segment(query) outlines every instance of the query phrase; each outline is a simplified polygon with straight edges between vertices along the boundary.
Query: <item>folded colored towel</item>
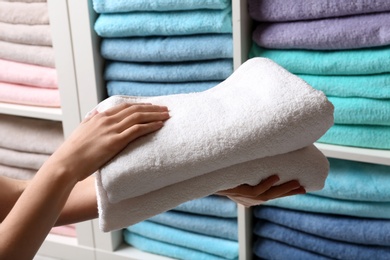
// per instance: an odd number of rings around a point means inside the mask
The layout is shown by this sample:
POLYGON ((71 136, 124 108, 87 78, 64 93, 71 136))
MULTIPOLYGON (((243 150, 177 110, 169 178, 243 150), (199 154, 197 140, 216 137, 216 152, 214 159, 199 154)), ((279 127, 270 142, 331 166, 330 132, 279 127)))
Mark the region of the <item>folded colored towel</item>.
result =
POLYGON ((379 149, 390 149, 390 126, 359 125, 342 125, 336 124, 330 128, 317 142, 331 144, 359 147, 379 149))
POLYGON ((23 63, 16 62, 0 59, 0 81, 5 82, 17 84, 37 87, 48 88, 58 88, 57 77, 57 73, 55 69, 47 67, 39 66, 23 63))
POLYGON ((59 90, 55 89, 39 88, 7 83, 0 82, 0 100, 1 102, 17 104, 36 106, 47 107, 60 107, 60 97, 59 90))
POLYGON ((166 36, 199 34, 208 33, 232 33, 231 7, 223 10, 206 10, 188 11, 166 12, 140 12, 117 14, 101 14, 96 21, 94 28, 98 35, 105 37, 147 36, 162 35, 166 36))
POLYGON ((298 260, 332 260, 330 258, 316 254, 310 251, 304 250, 290 245, 266 238, 262 238, 256 237, 256 240, 253 249, 254 254, 261 259, 278 259, 283 260, 281 259, 298 260))
POLYGON ((356 0, 352 3, 347 1, 331 0, 322 1, 312 0, 292 0, 288 1, 282 0, 248 0, 248 9, 252 18, 259 21, 284 21, 307 20, 318 19, 330 17, 351 16, 349 15, 363 14, 387 11, 390 11, 390 2, 386 0, 356 0))
POLYGON ((327 96, 350 97, 363 97, 367 98, 388 99, 390 98, 390 76, 389 72, 384 74, 361 75, 347 76, 305 75, 303 74, 298 75, 312 86, 317 89, 323 91, 327 96))
POLYGON ((205 215, 180 212, 173 210, 171 210, 154 216, 148 220, 164 225, 197 233, 209 236, 217 237, 231 240, 238 241, 238 229, 237 218, 225 218, 209 216, 205 215))
POLYGON ((142 62, 172 62, 206 60, 229 58, 233 58, 233 43, 231 34, 206 34, 204 35, 191 35, 181 36, 159 37, 144 37, 122 38, 106 38, 102 40, 101 47, 101 54, 105 59, 119 61, 142 62))
POLYGON ((99 218, 99 222, 100 228, 104 231, 108 231, 123 228, 161 213, 182 206, 184 202, 193 200, 191 203, 202 201, 203 199, 195 201, 194 199, 203 197, 214 194, 218 191, 234 187, 244 183, 252 185, 259 183, 261 179, 276 173, 281 177, 280 183, 293 179, 299 179, 300 182, 308 191, 321 188, 321 182, 324 182, 328 171, 328 161, 314 145, 289 153, 256 160, 228 167, 159 189, 137 197, 124 200, 118 203, 110 203, 108 199, 106 191, 102 188, 101 181, 101 175, 96 175, 96 182, 98 198, 99 218))
POLYGON ((260 206, 254 207, 254 215, 260 224, 264 220, 266 220, 302 232, 333 240, 341 241, 364 245, 375 245, 390 246, 390 221, 383 219, 362 218, 338 215, 311 213, 295 210, 290 210, 276 207, 260 206))
POLYGON ((335 199, 313 195, 314 194, 306 194, 302 195, 298 195, 267 201, 264 205, 274 206, 284 208, 320 213, 337 214, 358 217, 382 219, 390 219, 390 203, 386 202, 379 202, 357 201, 335 199))
POLYGON ((257 25, 253 35, 253 39, 260 47, 279 49, 302 49, 325 50, 355 49, 369 47, 382 46, 390 44, 390 35, 388 25, 390 22, 390 12, 385 13, 380 13, 345 17, 316 20, 291 22, 267 23, 261 23, 257 25))
POLYGON ((28 3, 43 2, 47 2, 47 0, 0 0, 0 1, 7 2, 21 2, 28 3))
POLYGON ((236 203, 225 197, 217 196, 208 196, 183 203, 174 208, 175 210, 184 212, 197 214, 209 216, 223 217, 228 218, 237 217, 237 207, 236 203))
POLYGON ((125 229, 123 234, 125 242, 143 251, 149 252, 155 254, 171 257, 179 259, 192 260, 226 260, 226 258, 221 257, 209 254, 199 251, 159 241, 151 239, 132 233, 125 229))
POLYGON ((1 41, 5 41, 23 44, 52 46, 51 34, 50 29, 50 25, 32 25, 14 24, 4 23, 0 22, 0 32, 1 30, 0 39, 1 41))
POLYGON ((0 164, 0 175, 3 176, 15 179, 19 179, 23 180, 32 179, 35 174, 38 171, 34 170, 25 168, 16 167, 0 164))
POLYGON ((140 82, 118 81, 109 81, 106 86, 108 94, 108 96, 120 95, 133 96, 156 96, 177 94, 197 92, 204 91, 213 87, 214 87, 220 83, 220 81, 203 81, 195 82, 173 83, 154 83, 140 82))
POLYGON ((55 62, 54 51, 52 47, 46 46, 40 46, 20 44, 2 41, 0 41, 0 59, 8 60, 17 62, 37 65, 55 68, 55 62))
POLYGON ((390 247, 386 246, 373 246, 356 244, 338 241, 316 236, 285 227, 283 226, 266 221, 258 221, 253 232, 258 236, 278 241, 286 244, 332 258, 333 259, 359 259, 363 260, 370 259, 389 259, 390 255, 390 247))
POLYGON ((120 1, 98 0, 93 0, 93 6, 94 10, 98 13, 114 13, 123 12, 146 11, 164 11, 185 10, 208 9, 223 9, 228 7, 231 1, 225 0, 167 0, 124 0, 120 1))
POLYGON ((76 229, 74 225, 65 225, 63 226, 57 226, 52 228, 50 232, 52 234, 53 234, 70 237, 77 237, 77 234, 76 229))
POLYGON ((322 92, 315 90, 298 77, 290 73, 269 59, 255 58, 246 62, 227 79, 217 86, 203 92, 146 98, 115 96, 106 99, 96 107, 99 112, 124 102, 146 102, 169 106, 171 116, 162 129, 155 133, 136 140, 129 145, 108 164, 99 170, 102 188, 107 192, 110 201, 114 203, 128 198, 135 197, 166 186, 236 164, 297 150, 313 143, 326 132, 333 123, 333 106, 322 92))
POLYGON ((39 170, 42 165, 49 157, 49 155, 47 154, 43 154, 33 153, 18 151, 1 147, 0 148, 0 164, 15 167, 25 168, 35 170, 39 170))
POLYGON ((338 97, 328 97, 329 101, 333 104, 335 108, 334 115, 334 124, 369 125, 390 125, 390 100, 386 100, 363 98, 356 98, 352 97, 348 98, 338 97))
POLYGON ((105 80, 124 81, 158 82, 167 82, 171 83, 176 82, 205 81, 223 81, 233 73, 233 63, 232 59, 220 59, 218 60, 202 61, 167 63, 143 63, 121 62, 111 62, 107 64, 104 75, 105 80))
POLYGON ((8 138, 0 138, 0 147, 1 147, 18 151, 36 153, 51 155, 60 145, 64 139, 62 130, 62 126, 60 122, 15 116, 0 114, 0 135, 8 138))
POLYGON ((40 24, 49 24, 49 19, 47 3, 34 3, 12 2, 8 2, 0 1, 0 22, 15 24, 37 25, 40 24))
POLYGON ((229 259, 236 259, 238 256, 238 242, 204 235, 178 229, 148 221, 144 221, 128 227, 127 230, 138 235, 155 240, 199 251, 229 259))
POLYGON ((327 75, 361 75, 385 73, 390 71, 390 45, 383 47, 369 48, 353 50, 325 51, 303 50, 286 50, 268 49, 260 48, 257 44, 253 43, 249 56, 252 57, 265 57, 271 59, 288 70, 293 73, 302 74, 327 75))

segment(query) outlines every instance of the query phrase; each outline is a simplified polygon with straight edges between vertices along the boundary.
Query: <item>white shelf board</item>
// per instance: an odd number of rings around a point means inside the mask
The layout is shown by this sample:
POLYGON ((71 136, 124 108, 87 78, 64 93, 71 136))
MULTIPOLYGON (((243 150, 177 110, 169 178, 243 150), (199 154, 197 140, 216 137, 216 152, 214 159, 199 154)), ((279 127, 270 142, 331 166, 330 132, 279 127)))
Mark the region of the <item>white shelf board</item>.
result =
POLYGON ((334 158, 357 161, 376 164, 390 165, 390 150, 384 150, 363 148, 353 147, 334 145, 319 143, 315 143, 315 146, 323 152, 325 156, 334 158))
POLYGON ((62 121, 62 112, 61 108, 52 108, 44 107, 32 106, 13 104, 4 103, 0 103, 0 113, 18 116, 37 118, 58 121, 62 121))

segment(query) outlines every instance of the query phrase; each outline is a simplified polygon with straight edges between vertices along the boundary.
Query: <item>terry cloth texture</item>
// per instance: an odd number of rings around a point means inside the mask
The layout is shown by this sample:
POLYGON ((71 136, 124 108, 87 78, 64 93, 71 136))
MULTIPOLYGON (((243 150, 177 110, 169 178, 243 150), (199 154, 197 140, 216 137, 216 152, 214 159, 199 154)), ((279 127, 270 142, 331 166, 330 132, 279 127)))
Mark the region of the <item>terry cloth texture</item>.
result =
POLYGON ((25 180, 33 178, 37 171, 35 170, 25 168, 15 167, 0 164, 0 176, 3 176, 15 179, 20 179, 25 180))
POLYGON ((30 169, 37 171, 49 157, 51 155, 47 154, 43 154, 18 151, 1 147, 0 148, 0 164, 15 167, 30 169))
POLYGON ((264 220, 278 224, 298 231, 333 240, 364 245, 373 245, 390 246, 390 221, 383 219, 362 218, 340 215, 312 213, 275 207, 263 206, 258 206, 254 208, 254 216, 260 224, 264 220))
POLYGON ((34 3, 12 2, 8 2, 0 1, 0 22, 15 24, 37 25, 42 24, 49 24, 49 17, 48 12, 47 3, 34 3))
POLYGON ((167 11, 184 10, 207 9, 222 9, 227 8, 230 4, 230 0, 163 0, 119 0, 114 1, 106 0, 93 0, 93 6, 94 10, 98 13, 114 13, 123 12, 146 11, 167 11))
POLYGON ((133 96, 157 96, 177 94, 197 92, 204 91, 218 85, 222 81, 202 81, 194 82, 172 83, 145 82, 114 81, 108 81, 106 85, 108 96, 120 95, 133 96))
POLYGON ((385 73, 383 74, 362 75, 346 76, 334 76, 314 75, 310 75, 298 74, 298 76, 302 78, 312 86, 317 89, 323 91, 327 96, 348 97, 361 97, 379 99, 390 99, 390 73, 385 73))
POLYGON ((175 63, 143 63, 121 62, 111 62, 107 64, 104 75, 105 80, 110 81, 112 80, 117 81, 128 81, 151 82, 167 82, 171 83, 176 82, 207 81, 222 81, 229 77, 233 72, 233 63, 232 59, 220 59, 218 60, 185 62, 175 63))
POLYGON ((259 23, 253 33, 253 39, 259 46, 272 49, 302 49, 325 50, 357 49, 361 48, 390 45, 390 12, 379 13, 363 15, 359 15, 337 18, 305 21, 270 23, 259 23))
POLYGON ((35 87, 47 88, 58 89, 57 74, 56 69, 47 67, 39 66, 23 63, 16 62, 0 59, 0 81, 5 82, 35 87))
POLYGON ((98 35, 102 37, 119 37, 142 36, 153 36, 158 35, 162 36, 177 35, 186 35, 210 33, 232 33, 231 7, 223 10, 203 10, 189 11, 167 12, 139 12, 127 13, 101 14, 96 21, 94 28, 98 35))
POLYGON ((390 71, 390 45, 382 47, 370 48, 351 50, 326 51, 314 50, 291 50, 269 49, 261 48, 253 42, 249 57, 263 57, 271 59, 292 73, 302 74, 323 75, 362 75, 386 73, 390 71))
POLYGON ((299 78, 268 59, 256 58, 246 62, 229 78, 214 88, 197 93, 145 98, 118 96, 111 97, 99 104, 96 110, 103 111, 122 102, 150 102, 155 104, 166 105, 170 108, 170 118, 162 129, 156 133, 137 140, 128 146, 107 165, 99 171, 104 189, 108 192, 110 201, 114 203, 124 199, 138 196, 157 189, 219 169, 243 162, 293 151, 310 145, 325 133, 333 123, 333 106, 322 92, 315 90, 299 78))
POLYGON ((0 32, 1 30, 0 39, 1 41, 5 41, 23 44, 35 45, 46 46, 52 46, 52 41, 51 36, 50 25, 34 25, 12 24, 0 22, 0 32))
POLYGON ((251 17, 256 20, 260 21, 277 22, 285 21, 308 20, 318 19, 332 17, 337 17, 380 12, 389 11, 390 9, 390 2, 386 0, 356 0, 352 2, 348 1, 330 0, 321 1, 315 0, 291 0, 287 1, 283 0, 248 0, 248 9, 251 17))
POLYGON ((171 36, 169 37, 143 37, 121 38, 103 38, 101 45, 101 54, 105 59, 118 61, 141 62, 171 62, 194 61, 218 59, 233 58, 233 43, 231 34, 205 34, 203 35, 171 36))

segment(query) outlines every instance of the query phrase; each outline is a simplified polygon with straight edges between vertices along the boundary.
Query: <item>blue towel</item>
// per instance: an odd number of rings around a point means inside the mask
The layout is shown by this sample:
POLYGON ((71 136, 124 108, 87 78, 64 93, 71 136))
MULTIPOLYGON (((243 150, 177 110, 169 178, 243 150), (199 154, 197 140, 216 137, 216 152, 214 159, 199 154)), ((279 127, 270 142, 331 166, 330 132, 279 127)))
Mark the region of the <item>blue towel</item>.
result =
POLYGON ((323 91, 327 96, 350 97, 363 97, 367 98, 388 99, 390 98, 390 74, 385 73, 383 74, 364 75, 348 76, 335 76, 313 75, 308 75, 300 74, 296 75, 307 81, 306 82, 310 85, 319 90, 323 91))
POLYGON ((154 36, 158 35, 163 36, 202 34, 205 33, 232 33, 232 27, 231 8, 216 11, 212 10, 165 12, 144 12, 104 14, 99 15, 94 27, 98 35, 102 37, 119 37, 142 36, 154 36))
POLYGON ((390 166, 343 160, 333 159, 329 159, 330 165, 330 169, 329 174, 325 182, 325 186, 322 190, 310 192, 315 195, 338 199, 357 201, 386 202, 390 202, 390 191, 389 187, 390 179, 390 166))
POLYGON ((167 82, 171 83, 176 82, 207 81, 223 81, 233 73, 233 64, 232 59, 221 59, 218 60, 190 62, 170 63, 141 63, 119 62, 111 62, 107 64, 105 71, 105 80, 124 81, 157 82, 167 82))
POLYGON ((182 10, 205 9, 223 9, 229 6, 230 1, 226 0, 164 0, 114 0, 116 1, 108 0, 93 0, 93 6, 94 10, 98 13, 114 13, 121 12, 144 11, 163 11, 182 10))
POLYGON ((316 141, 320 143, 334 144, 338 145, 358 147, 380 149, 390 149, 390 126, 381 126, 359 125, 339 125, 335 124, 319 139, 316 141))
POLYGON ((311 213, 295 210, 290 210, 276 207, 260 206, 256 206, 254 209, 254 216, 260 222, 266 220, 286 227, 317 236, 340 241, 365 245, 375 245, 390 246, 390 221, 383 219, 362 218, 339 215, 325 214, 311 213))
POLYGON ((238 258, 238 242, 199 234, 186 231, 147 221, 144 221, 128 227, 127 230, 133 233, 140 235, 144 237, 163 242, 187 248, 230 259, 234 259, 238 258))
POLYGON ((255 226, 254 233, 258 236, 278 241, 286 244, 322 255, 334 259, 343 259, 366 260, 368 259, 385 260, 390 258, 390 247, 386 246, 375 246, 365 245, 343 242, 312 235, 266 221, 258 221, 255 226))
POLYGON ((202 35, 173 36, 167 37, 144 37, 122 38, 103 38, 101 45, 101 54, 105 59, 117 61, 142 62, 173 62, 188 61, 233 58, 233 46, 231 34, 206 34, 202 35))
POLYGON ((332 260, 330 258, 316 254, 312 252, 300 249, 287 244, 276 241, 269 239, 256 237, 256 240, 253 249, 254 254, 261 259, 287 260, 332 260))
POLYGON ((328 100, 333 104, 335 108, 334 113, 334 124, 342 124, 375 125, 390 125, 390 100, 386 100, 363 98, 358 98, 328 97, 328 100))
POLYGON ((205 253, 200 251, 194 250, 187 248, 151 239, 132 233, 124 229, 124 240, 129 244, 139 249, 151 253, 171 257, 178 259, 189 260, 227 260, 224 258, 205 253))
POLYGON ((195 214, 190 214, 171 210, 157 215, 149 219, 150 221, 180 229, 189 231, 210 236, 218 237, 231 240, 238 241, 238 229, 237 218, 224 218, 195 214))
POLYGON ((278 207, 312 212, 344 215, 369 218, 390 219, 390 203, 384 202, 351 201, 317 196, 312 194, 306 194, 302 195, 296 195, 272 200, 265 202, 264 205, 274 206, 278 207))
POLYGON ((287 50, 267 49, 261 48, 253 42, 249 57, 265 57, 270 59, 277 63, 292 73, 301 74, 324 75, 359 75, 376 74, 390 72, 390 45, 383 47, 349 50, 327 51, 303 50, 287 50))
POLYGON ((176 94, 198 92, 204 91, 217 85, 221 82, 217 81, 202 81, 196 82, 174 83, 152 83, 140 82, 118 81, 109 81, 106 86, 107 88, 108 96, 120 95, 135 96, 156 96, 176 94))
POLYGON ((230 218, 237 218, 237 204, 231 200, 225 197, 216 195, 212 195, 205 197, 185 202, 174 208, 174 210, 184 212, 205 215, 210 216, 230 218))

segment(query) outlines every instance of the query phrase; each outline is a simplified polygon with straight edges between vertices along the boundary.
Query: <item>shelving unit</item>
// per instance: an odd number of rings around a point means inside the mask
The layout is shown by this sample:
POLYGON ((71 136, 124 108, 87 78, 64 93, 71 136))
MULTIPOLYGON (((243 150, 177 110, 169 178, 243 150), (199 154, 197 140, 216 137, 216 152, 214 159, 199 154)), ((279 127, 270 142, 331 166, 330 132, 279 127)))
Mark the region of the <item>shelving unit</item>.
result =
MULTIPOLYGON (((91 0, 48 0, 49 12, 52 30, 53 46, 55 50, 56 64, 62 106, 61 109, 43 108, 0 103, 0 113, 51 120, 62 121, 65 137, 69 135, 87 113, 102 100, 107 96, 105 90, 103 76, 104 61, 99 54, 100 39, 92 29, 97 16, 93 9, 91 0)), ((98 220, 76 224, 77 238, 68 238, 50 234, 39 251, 40 255, 62 259, 79 259, 86 260, 91 259, 130 260, 168 260, 169 258, 146 253, 124 244, 120 231, 105 233, 101 232, 98 226, 98 220)), ((234 45, 234 68, 237 69, 247 58, 251 42, 252 23, 248 13, 246 0, 232 0, 233 41, 234 45)), ((379 164, 390 165, 390 151, 349 147, 316 143, 316 145, 326 156, 336 158, 379 164)), ((252 211, 239 205, 238 210, 239 244, 239 260, 248 260, 252 259, 252 211)))

